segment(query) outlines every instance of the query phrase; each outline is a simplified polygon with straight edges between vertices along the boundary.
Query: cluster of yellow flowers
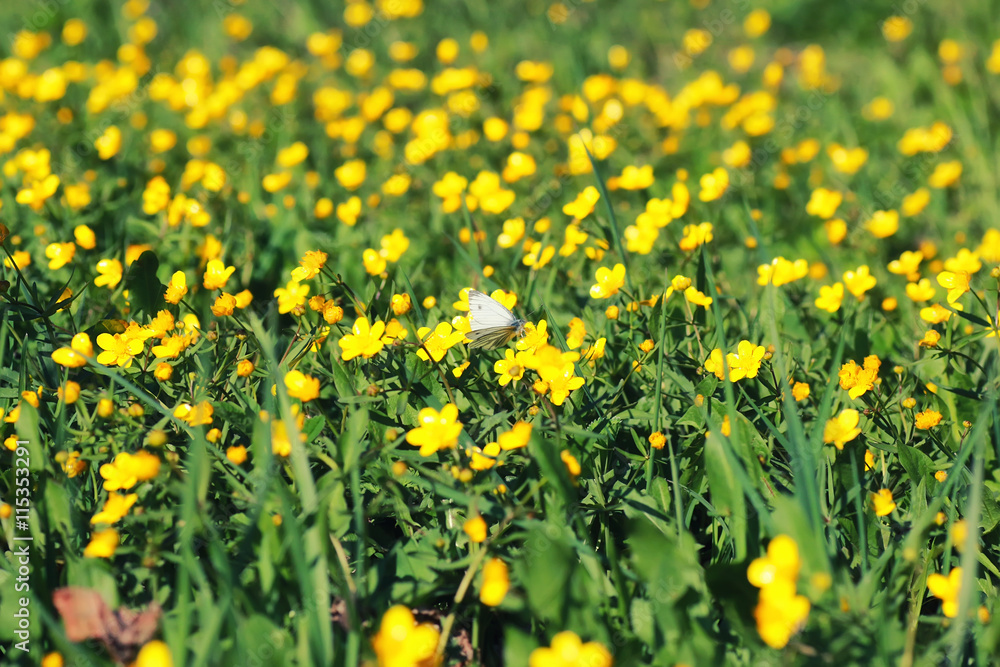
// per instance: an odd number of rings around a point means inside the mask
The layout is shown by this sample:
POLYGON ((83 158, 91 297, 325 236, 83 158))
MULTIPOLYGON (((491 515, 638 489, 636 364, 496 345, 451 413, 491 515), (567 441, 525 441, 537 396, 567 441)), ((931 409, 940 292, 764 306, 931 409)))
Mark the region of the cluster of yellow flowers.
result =
POLYGON ((796 592, 798 575, 801 567, 798 546, 792 538, 786 535, 779 535, 769 542, 766 556, 754 559, 747 570, 747 576, 751 584, 760 589, 759 600, 754 613, 760 637, 771 647, 782 648, 805 623, 811 607, 809 600, 796 592))

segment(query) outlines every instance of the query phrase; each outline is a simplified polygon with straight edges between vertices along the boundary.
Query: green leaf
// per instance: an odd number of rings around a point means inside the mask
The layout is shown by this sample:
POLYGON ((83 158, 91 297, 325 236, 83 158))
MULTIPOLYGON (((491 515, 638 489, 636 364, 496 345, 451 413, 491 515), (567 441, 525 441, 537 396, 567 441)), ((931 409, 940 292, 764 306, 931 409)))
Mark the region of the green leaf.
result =
POLYGON ((514 563, 518 581, 522 582, 531 609, 540 619, 557 623, 562 622, 568 597, 567 584, 578 560, 574 551, 564 536, 565 529, 551 523, 532 522, 528 529, 522 557, 514 563))
POLYGON ((907 474, 914 483, 918 483, 922 480, 933 476, 936 470, 936 466, 927 454, 914 447, 900 443, 897 447, 900 462, 907 474))
POLYGON ((746 554, 747 516, 745 499, 741 485, 724 450, 723 436, 714 430, 705 443, 705 464, 711 498, 717 512, 726 522, 736 553, 737 560, 741 560, 746 554))

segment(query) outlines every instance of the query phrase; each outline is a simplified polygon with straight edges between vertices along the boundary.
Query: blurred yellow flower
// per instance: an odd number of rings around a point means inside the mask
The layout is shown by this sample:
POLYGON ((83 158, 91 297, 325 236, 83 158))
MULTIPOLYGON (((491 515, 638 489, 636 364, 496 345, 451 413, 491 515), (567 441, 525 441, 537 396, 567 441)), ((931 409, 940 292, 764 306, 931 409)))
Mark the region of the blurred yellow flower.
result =
POLYGON ((893 495, 891 490, 883 488, 877 492, 871 494, 871 500, 876 516, 882 517, 891 514, 897 507, 893 499, 893 495))
POLYGON ((94 284, 98 286, 105 286, 110 289, 114 289, 122 279, 123 273, 123 268, 121 262, 116 259, 101 259, 96 266, 96 270, 99 275, 94 281, 94 284))
POLYGON ((319 379, 313 377, 305 374, 297 370, 291 370, 284 376, 284 382, 289 396, 296 398, 304 402, 312 401, 319 396, 320 384, 319 379))
POLYGON ((436 663, 434 658, 440 636, 438 629, 430 623, 417 623, 410 609, 399 604, 387 610, 383 616, 379 629, 371 641, 380 666, 391 667, 433 667, 436 663))
POLYGON ((430 407, 422 408, 418 415, 419 426, 407 432, 406 440, 409 444, 420 448, 420 456, 429 456, 442 449, 452 448, 456 445, 463 428, 462 422, 457 420, 458 410, 454 404, 446 404, 439 412, 430 407))
POLYGON ((837 416, 828 420, 825 425, 823 437, 825 443, 834 445, 838 450, 842 450, 845 443, 851 441, 862 433, 858 425, 860 418, 860 414, 857 410, 851 409, 844 409, 837 416))
POLYGON ((930 574, 927 579, 927 587, 929 592, 942 601, 942 612, 946 618, 954 618, 958 616, 959 602, 963 572, 961 567, 954 567, 947 576, 935 573, 930 574))
POLYGON ((908 18, 903 16, 891 16, 881 23, 881 28, 883 35, 888 42, 898 42, 907 38, 912 31, 913 27, 912 21, 908 18))
POLYGON ((624 284, 626 271, 624 264, 618 263, 611 269, 604 267, 598 268, 596 272, 596 283, 590 289, 590 294, 591 298, 600 299, 605 299, 617 294, 624 284))
POLYGON ((956 184, 962 172, 962 165, 960 161, 955 160, 936 165, 934 172, 928 177, 928 183, 931 187, 939 189, 949 187, 956 184))
POLYGON ((704 222, 699 224, 686 225, 683 230, 683 237, 678 244, 680 249, 686 252, 689 252, 696 249, 702 245, 713 240, 713 225, 709 222, 704 222))
POLYGON ((704 202, 713 201, 721 197, 728 188, 730 183, 728 172, 723 167, 718 167, 713 172, 702 175, 699 181, 700 186, 699 199, 704 202))
POLYGON ((510 585, 508 567, 500 558, 492 558, 483 565, 483 578, 480 590, 480 600, 483 604, 493 607, 500 605, 508 592, 510 585))
POLYGON ((90 541, 84 550, 83 554, 85 558, 111 558, 114 554, 119 544, 119 535, 118 531, 109 528, 104 530, 96 531, 92 534, 90 541))
POLYGON ((597 642, 592 641, 584 643, 578 635, 571 631, 562 631, 553 636, 549 647, 535 648, 529 656, 529 667, 611 667, 614 662, 612 655, 605 646, 597 642))
POLYGON ((863 298, 866 292, 873 288, 877 282, 875 277, 870 274, 870 268, 866 265, 861 265, 857 269, 847 271, 842 275, 843 282, 847 290, 859 300, 863 298))
POLYGON ((880 239, 889 237, 893 235, 898 231, 899 225, 899 212, 893 209, 888 211, 880 210, 875 211, 870 219, 864 223, 865 226, 872 235, 880 239))
POLYGON ((99 156, 103 160, 107 160, 117 154, 121 146, 121 131, 116 125, 110 125, 99 138, 95 140, 94 144, 99 156))

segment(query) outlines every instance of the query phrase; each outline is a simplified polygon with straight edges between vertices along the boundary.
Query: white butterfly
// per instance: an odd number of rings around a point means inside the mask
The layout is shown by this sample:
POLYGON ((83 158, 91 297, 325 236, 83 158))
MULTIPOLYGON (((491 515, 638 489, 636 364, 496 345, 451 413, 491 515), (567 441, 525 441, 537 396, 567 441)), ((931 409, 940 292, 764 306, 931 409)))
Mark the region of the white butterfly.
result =
POLYGON ((469 315, 471 330, 466 336, 473 341, 469 344, 469 348, 476 348, 495 349, 506 344, 515 337, 521 337, 525 335, 525 321, 515 317, 511 311, 498 301, 485 294, 475 290, 470 290, 468 294, 468 300, 470 308, 469 315))

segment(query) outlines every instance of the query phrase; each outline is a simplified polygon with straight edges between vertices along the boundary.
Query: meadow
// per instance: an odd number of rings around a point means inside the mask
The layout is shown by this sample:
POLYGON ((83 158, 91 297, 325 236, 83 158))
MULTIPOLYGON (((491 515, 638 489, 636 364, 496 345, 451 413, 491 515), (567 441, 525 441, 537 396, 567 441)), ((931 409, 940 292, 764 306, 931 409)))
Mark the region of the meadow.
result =
POLYGON ((241 665, 626 667, 644 665, 1000 665, 1000 134, 1000 6, 990 0, 848 3, 784 0, 433 2, 414 0, 169 2, 92 0, 6 3, 0 10, 0 536, 0 662, 6 665, 155 667, 241 665), (474 349, 469 290, 481 291, 526 322, 522 336, 474 349))

